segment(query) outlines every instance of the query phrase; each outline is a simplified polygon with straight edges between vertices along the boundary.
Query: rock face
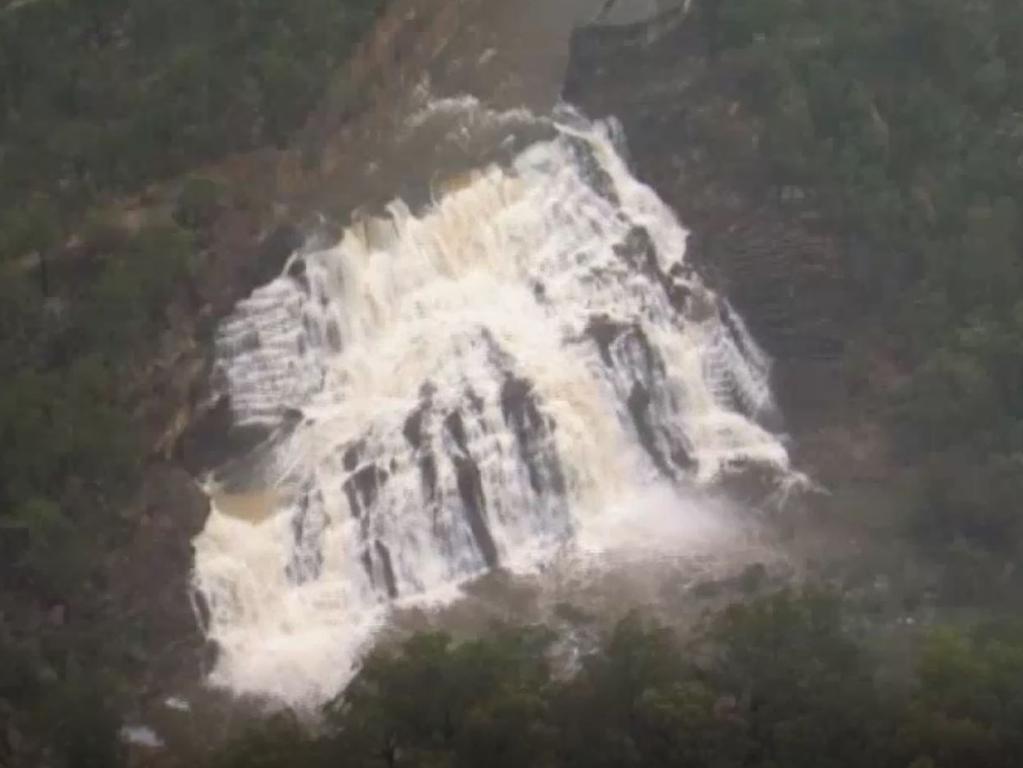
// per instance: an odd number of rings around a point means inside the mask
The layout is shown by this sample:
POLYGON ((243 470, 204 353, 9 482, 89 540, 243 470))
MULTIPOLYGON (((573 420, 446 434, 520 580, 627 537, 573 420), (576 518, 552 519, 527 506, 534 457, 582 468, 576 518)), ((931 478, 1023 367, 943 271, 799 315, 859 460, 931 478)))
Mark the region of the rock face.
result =
MULTIPOLYGON (((690 232, 687 260, 713 288, 725 295, 745 319, 752 334, 773 359, 772 388, 784 417, 792 458, 816 483, 832 492, 808 502, 818 526, 799 524, 799 536, 811 543, 818 532, 832 551, 839 538, 850 543, 850 552, 868 541, 861 527, 863 487, 870 487, 880 500, 865 504, 896 504, 891 478, 898 472, 890 432, 877 397, 894 375, 864 321, 869 298, 844 265, 856 262, 842 251, 859 246, 844 239, 823 217, 812 190, 775 184, 761 148, 760 123, 742 107, 742 86, 713 58, 702 23, 695 11, 691 15, 670 12, 653 21, 625 27, 587 27, 575 32, 563 98, 595 118, 615 115, 623 127, 634 172, 677 211, 690 232), (849 370, 862 352, 870 338, 870 384, 850 380, 849 370)), ((749 488, 732 488, 737 498, 750 498, 749 488)), ((819 554, 810 543, 811 557, 819 554)))
POLYGON ((744 113, 735 97, 736 85, 710 60, 697 20, 672 10, 651 22, 624 27, 589 27, 575 33, 564 98, 594 117, 616 116, 622 123, 637 174, 653 186, 677 211, 693 232, 689 245, 690 261, 732 301, 773 357, 801 363, 833 361, 842 353, 847 324, 854 311, 850 297, 855 295, 842 271, 838 242, 820 228, 804 189, 773 189, 757 149, 759 140, 757 122, 744 113))
POLYGON ((168 683, 190 682, 203 669, 203 640, 199 633, 191 599, 190 573, 192 553, 190 540, 204 525, 209 509, 209 500, 186 471, 172 464, 154 464, 146 472, 133 515, 136 521, 127 544, 111 553, 106 564, 111 605, 120 606, 120 611, 133 617, 149 638, 159 638, 161 642, 146 642, 130 650, 146 676, 143 685, 157 689, 168 683))

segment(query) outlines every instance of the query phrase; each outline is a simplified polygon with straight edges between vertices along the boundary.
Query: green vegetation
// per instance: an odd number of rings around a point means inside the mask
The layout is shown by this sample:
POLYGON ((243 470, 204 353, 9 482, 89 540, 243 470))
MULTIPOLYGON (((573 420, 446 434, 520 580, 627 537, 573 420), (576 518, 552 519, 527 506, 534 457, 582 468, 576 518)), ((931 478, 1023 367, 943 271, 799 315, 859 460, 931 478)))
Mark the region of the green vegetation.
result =
MULTIPOLYGON (((187 306, 199 249, 231 195, 198 169, 233 152, 289 141, 381 4, 379 0, 30 0, 0 4, 0 577, 36 605, 59 607, 82 590, 104 591, 97 574, 108 544, 120 534, 122 501, 135 485, 147 449, 132 410, 140 371, 158 348, 175 302, 187 306), (184 173, 173 206, 136 226, 101 213, 111 201, 184 173)), ((774 185, 798 187, 850 245, 844 267, 871 323, 892 329, 892 353, 907 375, 890 401, 904 456, 916 476, 914 538, 950 567, 945 596, 964 601, 1017 593, 1023 536, 1023 6, 1017 0, 704 0, 702 6, 716 59, 757 121, 774 185)), ((213 758, 212 768, 460 766, 791 768, 1015 768, 1023 750, 1023 626, 1003 622, 925 632, 905 669, 849 629, 862 621, 826 595, 784 593, 728 608, 687 641, 631 616, 567 673, 552 661, 553 637, 542 629, 509 629, 461 645, 442 635, 424 635, 370 657, 348 691, 326 709, 324 729, 313 735, 287 715, 262 723, 213 758)), ((0 612, 0 730, 0 764, 7 765, 13 721, 26 740, 50 750, 45 763, 68 768, 123 765, 114 683, 89 674, 109 636, 72 647, 81 637, 38 628, 14 638, 0 612), (6 721, 6 701, 23 710, 6 721)))
POLYGON ((117 504, 131 490, 145 454, 128 407, 137 365, 159 341, 168 303, 187 283, 193 251, 192 236, 175 226, 153 225, 123 239, 89 267, 90 274, 78 287, 57 298, 43 295, 38 281, 15 271, 0 279, 0 324, 3 328, 0 356, 0 512, 0 539, 6 546, 0 573, 49 599, 65 598, 87 571, 82 569, 95 557, 86 553, 115 533, 117 504))
POLYGON ((504 629, 482 639, 456 644, 444 635, 417 635, 394 653, 375 652, 347 692, 327 708, 324 731, 310 736, 291 718, 280 716, 226 747, 212 762, 213 768, 278 768, 329 766, 397 768, 401 766, 545 766, 637 766, 836 768, 1007 768, 1017 765, 1023 741, 1023 694, 1017 685, 1023 670, 1023 627, 987 625, 966 633, 943 628, 921 638, 916 668, 898 677, 883 673, 883 665, 849 630, 840 604, 828 595, 779 593, 732 607, 711 618, 703 631, 686 643, 667 630, 630 615, 596 649, 580 658, 576 669, 567 676, 548 662, 551 638, 541 629, 504 629))
POLYGON ((1023 6, 1013 0, 704 0, 703 13, 719 65, 734 75, 741 99, 761 123, 761 148, 778 186, 800 186, 849 244, 845 268, 876 325, 886 328, 907 380, 890 398, 906 458, 919 469, 918 537, 938 558, 952 563, 957 597, 969 598, 1016 590, 1005 581, 1023 554, 1023 519, 1019 506, 1023 484, 1023 141, 1023 6))
POLYGON ((25 649, 9 645, 0 636, 0 721, 6 729, 0 740, 0 760, 5 767, 51 765, 55 768, 116 768, 125 764, 124 750, 119 737, 121 718, 111 681, 72 665, 60 678, 52 669, 44 680, 34 677, 30 672, 42 662, 25 649), (18 710, 9 710, 4 705, 8 701, 17 703, 18 710))
MULTIPOLYGON (((548 630, 535 627, 501 627, 476 640, 457 643, 444 634, 418 634, 396 648, 371 653, 347 691, 325 707, 315 730, 286 713, 255 721, 206 760, 207 768, 424 768, 428 766, 517 768, 600 767, 776 768, 1015 768, 1023 743, 1023 624, 986 622, 969 628, 936 627, 913 635, 912 662, 875 648, 870 629, 835 596, 815 591, 781 591, 733 605, 707 617, 702 627, 685 639, 632 613, 594 647, 575 656, 548 630)), ((11 648, 0 648, 0 699, 20 697, 29 713, 20 724, 22 740, 48 744, 58 767, 111 768, 126 764, 123 747, 117 743, 118 716, 110 682, 73 669, 61 680, 33 681, 15 673, 19 666, 11 648)))
POLYGON ((0 211, 1 251, 17 255, 44 245, 94 199, 124 192, 236 152, 271 143, 283 144, 300 125, 381 5, 380 0, 217 0, 33 0, 0 8, 0 211))
POLYGON ((115 701, 126 668, 139 663, 139 618, 125 615, 108 577, 139 527, 133 503, 160 424, 148 423, 161 385, 152 363, 180 352, 198 309, 194 290, 204 252, 231 198, 221 184, 195 170, 239 151, 285 142, 298 129, 373 18, 383 0, 32 0, 0 3, 0 695, 0 766, 52 765, 56 768, 107 768, 123 763, 115 701))
POLYGON ((302 123, 380 7, 380 0, 172 0, 34 0, 0 5, 0 468, 0 577, 47 600, 64 600, 84 585, 117 528, 123 500, 136 483, 147 449, 132 410, 137 404, 139 376, 160 347, 171 305, 188 308, 198 252, 227 201, 226 190, 210 178, 195 176, 182 182, 172 212, 139 211, 140 222, 110 212, 116 199, 234 152, 286 141, 302 123))

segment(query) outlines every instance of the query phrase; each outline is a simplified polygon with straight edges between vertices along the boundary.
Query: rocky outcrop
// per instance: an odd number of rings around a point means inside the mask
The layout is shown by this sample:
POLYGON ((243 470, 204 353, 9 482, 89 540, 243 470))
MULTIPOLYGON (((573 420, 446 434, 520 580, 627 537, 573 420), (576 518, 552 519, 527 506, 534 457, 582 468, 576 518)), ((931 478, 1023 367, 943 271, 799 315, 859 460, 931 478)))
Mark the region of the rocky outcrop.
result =
MULTIPOLYGON (((813 190, 775 184, 761 147, 761 124, 743 108, 741 85, 713 58, 699 17, 668 15, 646 25, 580 28, 574 36, 563 98, 594 117, 615 117, 622 123, 634 171, 674 208, 691 231, 686 260, 741 313, 753 335, 773 357, 772 385, 785 425, 792 461, 830 494, 814 494, 787 508, 792 535, 800 539, 813 560, 824 541, 830 555, 840 559, 839 540, 849 555, 876 544, 862 508, 903 504, 893 480, 899 471, 879 394, 890 389, 892 364, 878 348, 858 281, 846 272, 847 249, 856 247, 823 218, 813 190), (871 350, 867 386, 848 374, 865 348, 871 350)), ((727 490, 741 502, 764 497, 764 485, 755 473, 746 473, 727 490)))
POLYGON ((301 138, 302 143, 314 142, 324 146, 323 168, 328 174, 338 169, 341 158, 333 144, 342 129, 352 120, 372 112, 375 107, 388 102, 390 94, 395 91, 409 91, 414 88, 454 34, 463 26, 465 18, 475 11, 480 0, 463 0, 459 2, 436 2, 432 0, 391 0, 371 34, 363 41, 326 98, 308 122, 301 138))
POLYGON ((806 190, 774 187, 758 149, 760 137, 757 121, 745 113, 736 97, 736 84, 711 61, 697 20, 673 11, 650 22, 624 27, 590 27, 575 33, 564 97, 594 117, 613 116, 622 122, 635 168, 679 213, 692 232, 688 259, 743 313, 755 335, 774 357, 803 362, 833 361, 842 354, 850 319, 855 316, 852 291, 839 259, 841 244, 820 226, 806 190))

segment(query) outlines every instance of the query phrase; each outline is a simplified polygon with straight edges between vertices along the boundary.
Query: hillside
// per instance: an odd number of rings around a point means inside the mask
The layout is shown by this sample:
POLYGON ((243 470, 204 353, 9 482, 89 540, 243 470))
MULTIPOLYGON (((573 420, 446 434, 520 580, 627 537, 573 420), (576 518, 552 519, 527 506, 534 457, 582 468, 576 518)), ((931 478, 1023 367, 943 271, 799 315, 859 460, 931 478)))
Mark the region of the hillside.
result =
MULTIPOLYGON (((758 563, 730 581, 698 583, 687 595, 706 620, 682 637, 632 616, 615 628, 567 603, 554 611, 573 644, 538 628, 498 630, 468 643, 428 634, 376 651, 311 734, 301 718, 262 719, 257 707, 197 691, 187 730, 159 760, 175 765, 594 765, 991 767, 1014 766, 1020 753, 1020 558, 1023 554, 1023 226, 1023 13, 1014 0, 696 0, 691 11, 628 27, 581 29, 574 38, 563 97, 595 119, 615 115, 624 127, 630 165, 690 227, 689 264, 740 313, 773 360, 772 383, 785 423, 770 424, 817 487, 765 521, 813 585, 786 585, 758 563)), ((168 710, 167 691, 195 688, 217 653, 198 632, 204 613, 190 602, 191 541, 206 522, 210 503, 194 479, 264 437, 259 428, 234 429, 228 400, 210 396, 213 330, 241 298, 280 273, 284 261, 311 232, 332 235, 354 215, 401 193, 417 208, 440 189, 464 190, 471 172, 437 184, 431 163, 449 148, 431 133, 378 164, 367 162, 400 127, 387 106, 427 81, 455 29, 472 39, 452 83, 480 83, 501 60, 461 17, 489 13, 485 4, 368 0, 11 0, 0 4, 0 767, 144 765, 153 755, 126 751, 119 727, 168 710)), ((456 169, 484 160, 457 135, 456 169)), ((502 159, 533 136, 527 129, 484 159, 502 159)), ((466 449, 462 421, 447 421, 456 454, 466 449)), ((530 85, 514 81, 502 94, 514 99, 530 85)))

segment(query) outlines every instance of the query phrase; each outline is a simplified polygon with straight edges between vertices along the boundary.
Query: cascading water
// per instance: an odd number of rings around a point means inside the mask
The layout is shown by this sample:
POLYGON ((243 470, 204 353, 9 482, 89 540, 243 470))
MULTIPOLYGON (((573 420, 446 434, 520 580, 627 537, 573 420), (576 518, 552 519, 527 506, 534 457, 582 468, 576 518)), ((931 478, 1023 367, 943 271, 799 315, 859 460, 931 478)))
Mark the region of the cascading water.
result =
POLYGON ((593 124, 566 110, 545 124, 551 136, 526 148, 505 167, 492 166, 464 178, 418 216, 396 201, 382 217, 359 219, 331 248, 295 254, 281 276, 238 305, 217 336, 217 370, 229 393, 236 423, 271 427, 274 435, 249 468, 263 484, 243 497, 213 487, 214 511, 196 543, 195 582, 208 607, 208 632, 221 651, 212 680, 239 692, 266 694, 294 703, 322 701, 343 686, 360 651, 392 603, 444 593, 493 567, 526 568, 541 563, 650 484, 705 485, 735 468, 752 464, 787 470, 787 456, 778 439, 758 423, 772 410, 767 362, 728 305, 708 290, 684 263, 686 232, 653 192, 630 175, 612 123, 593 124))

